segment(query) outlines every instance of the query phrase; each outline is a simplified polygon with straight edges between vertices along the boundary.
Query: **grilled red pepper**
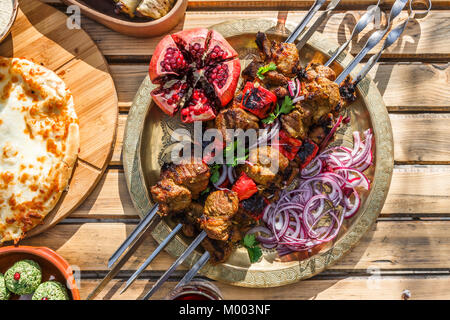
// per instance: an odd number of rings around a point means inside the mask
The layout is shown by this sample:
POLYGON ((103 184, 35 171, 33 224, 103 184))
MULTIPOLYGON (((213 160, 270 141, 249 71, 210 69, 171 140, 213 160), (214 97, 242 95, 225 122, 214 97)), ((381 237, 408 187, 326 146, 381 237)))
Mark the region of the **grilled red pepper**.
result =
POLYGON ((249 198, 258 191, 257 187, 254 181, 243 172, 242 173, 239 178, 235 183, 232 188, 232 191, 236 192, 240 201, 244 200, 249 198))
POLYGON ((300 165, 301 169, 305 168, 314 158, 317 155, 319 148, 314 142, 308 139, 304 141, 298 152, 296 157, 300 165))
POLYGON ((249 198, 245 200, 240 203, 240 206, 247 215, 251 217, 255 220, 257 221, 262 218, 263 215, 263 211, 266 206, 266 202, 265 198, 260 195, 256 193, 249 198))
POLYGON ((266 118, 274 109, 276 105, 277 101, 277 96, 268 90, 263 87, 258 83, 247 82, 244 88, 243 93, 241 104, 242 108, 252 113, 261 119, 266 118))
POLYGON ((286 132, 284 130, 280 130, 279 134, 279 138, 272 143, 273 146, 277 146, 279 150, 284 156, 290 160, 293 160, 299 151, 302 145, 302 141, 299 140, 292 137, 286 132))

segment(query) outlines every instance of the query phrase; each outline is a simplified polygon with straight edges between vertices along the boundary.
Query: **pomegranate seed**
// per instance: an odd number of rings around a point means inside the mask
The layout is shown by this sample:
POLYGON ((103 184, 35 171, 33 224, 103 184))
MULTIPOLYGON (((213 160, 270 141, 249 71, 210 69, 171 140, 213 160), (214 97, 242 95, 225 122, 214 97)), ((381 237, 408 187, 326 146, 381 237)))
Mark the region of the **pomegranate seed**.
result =
POLYGON ((40 300, 48 300, 48 298, 46 297, 44 297, 40 300))
POLYGON ((167 72, 178 71, 184 69, 186 66, 186 61, 185 61, 183 56, 179 50, 174 48, 168 48, 164 57, 164 59, 160 64, 162 68, 162 70, 167 72))
POLYGON ((19 281, 21 276, 19 272, 16 272, 14 275, 14 280, 19 281))

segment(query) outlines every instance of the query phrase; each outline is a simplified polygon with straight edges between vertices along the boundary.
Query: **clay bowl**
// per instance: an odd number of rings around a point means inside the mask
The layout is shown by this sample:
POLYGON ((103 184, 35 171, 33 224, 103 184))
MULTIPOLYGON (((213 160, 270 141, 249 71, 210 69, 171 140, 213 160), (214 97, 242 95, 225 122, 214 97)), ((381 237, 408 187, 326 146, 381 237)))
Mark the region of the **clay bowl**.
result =
POLYGON ((17 16, 18 8, 19 3, 18 0, 6 0, 8 1, 12 1, 13 3, 13 11, 9 22, 4 31, 0 30, 0 43, 9 35, 11 28, 17 16))
MULTIPOLYGON (((42 282, 53 280, 58 281, 66 286, 71 300, 80 300, 80 295, 73 274, 73 270, 66 260, 49 248, 41 247, 19 246, 17 247, 11 246, 0 248, 0 272, 4 274, 15 262, 26 259, 30 259, 38 263, 42 270, 42 282)), ((31 295, 25 296, 20 296, 12 295, 11 300, 31 300, 31 295)))
POLYGON ((183 18, 187 8, 188 0, 177 0, 174 6, 168 14, 161 18, 156 20, 151 20, 139 18, 132 19, 122 14, 119 15, 114 12, 112 1, 96 0, 61 0, 68 5, 75 5, 79 6, 82 13, 88 17, 102 24, 111 29, 123 34, 138 37, 150 37, 163 34, 174 28, 181 20, 183 18))

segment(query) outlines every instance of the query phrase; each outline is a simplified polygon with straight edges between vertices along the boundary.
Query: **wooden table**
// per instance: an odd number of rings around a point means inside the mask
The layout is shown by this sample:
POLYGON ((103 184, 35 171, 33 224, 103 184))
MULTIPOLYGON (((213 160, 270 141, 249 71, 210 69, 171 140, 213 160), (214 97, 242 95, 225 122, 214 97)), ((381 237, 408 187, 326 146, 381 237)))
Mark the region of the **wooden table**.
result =
MULTIPOLYGON (((434 9, 425 19, 410 22, 402 39, 383 55, 381 61, 371 72, 389 111, 394 133, 395 149, 395 167, 390 192, 377 224, 363 239, 358 246, 334 267, 311 279, 295 284, 268 290, 241 288, 217 283, 227 299, 400 299, 403 291, 408 288, 414 299, 450 299, 450 85, 450 41, 450 1, 433 0, 434 9)), ((85 298, 106 273, 107 259, 131 231, 139 220, 128 193, 123 173, 121 154, 123 133, 128 111, 135 92, 146 74, 150 58, 156 45, 161 38, 139 39, 123 36, 83 17, 82 26, 95 41, 108 60, 118 93, 120 113, 117 141, 109 168, 96 189, 70 217, 42 235, 23 241, 24 245, 46 246, 55 250, 81 271, 81 295, 85 298)), ((235 0, 191 0, 185 19, 176 29, 204 27, 231 19, 286 16, 288 20, 295 22, 300 20, 313 1, 303 0, 235 0)), ((156 242, 149 238, 114 281, 110 283, 99 298, 106 299, 137 299, 151 287, 152 283, 175 260, 166 253, 162 253, 140 279, 124 295, 118 295, 123 282, 155 247, 156 242)), ((377 1, 371 0, 342 0, 339 9, 317 30, 334 41, 344 43, 356 21, 367 6, 377 1)), ((160 299, 171 289, 184 273, 181 267, 157 295, 160 299)), ((370 35, 364 31, 351 45, 351 53, 356 54, 370 35)), ((64 12, 66 8, 57 0, 44 0, 64 12)), ((385 8, 394 0, 383 1, 385 8)))

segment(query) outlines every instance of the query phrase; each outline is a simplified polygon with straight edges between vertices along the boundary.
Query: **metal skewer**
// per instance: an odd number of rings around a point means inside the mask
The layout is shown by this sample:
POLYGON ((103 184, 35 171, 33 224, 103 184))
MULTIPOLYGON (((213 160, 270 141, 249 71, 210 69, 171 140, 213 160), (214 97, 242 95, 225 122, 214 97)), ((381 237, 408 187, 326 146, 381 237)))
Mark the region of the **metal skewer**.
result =
POLYGON ((360 19, 355 26, 348 40, 338 48, 338 49, 332 56, 324 65, 324 66, 328 66, 345 50, 352 40, 355 37, 362 31, 366 28, 367 25, 371 22, 375 15, 379 10, 379 5, 381 0, 378 0, 377 4, 373 7, 367 10, 367 11, 360 19))
POLYGON ((300 50, 306 43, 310 38, 312 35, 316 30, 322 23, 331 12, 336 8, 340 1, 341 0, 332 0, 328 5, 326 8, 316 20, 312 26, 308 28, 308 30, 301 38, 298 42, 296 47, 300 50))
POLYGON ((128 247, 134 243, 148 228, 153 219, 156 215, 160 206, 155 204, 144 218, 127 238, 116 251, 111 257, 108 262, 108 268, 110 268, 125 251, 128 247))
POLYGON ((146 260, 132 276, 127 280, 126 285, 122 290, 120 294, 124 293, 129 287, 137 278, 148 266, 154 259, 167 245, 178 232, 182 227, 182 224, 180 222, 170 233, 159 245, 146 260))
POLYGON ((210 253, 206 250, 201 257, 196 263, 185 275, 180 282, 176 285, 175 289, 176 289, 187 284, 195 277, 199 270, 203 268, 203 267, 208 261, 210 257, 210 253))
POLYGON ((148 300, 161 286, 169 277, 178 266, 192 253, 201 242, 205 239, 207 235, 205 231, 202 231, 196 238, 169 268, 157 281, 153 286, 149 292, 144 296, 143 300, 148 300))
POLYGON ((406 20, 391 31, 389 33, 382 47, 377 54, 371 57, 361 70, 357 75, 354 81, 354 85, 358 84, 367 74, 371 69, 377 62, 381 56, 382 52, 389 47, 399 39, 401 35, 404 31, 409 21, 419 15, 426 15, 431 9, 431 0, 423 1, 416 1, 426 5, 426 10, 422 12, 414 12, 413 6, 414 0, 410 0, 409 5, 409 15, 406 20))
POLYGON ((293 43, 303 31, 308 23, 322 6, 326 1, 327 0, 316 0, 315 2, 306 15, 299 24, 296 28, 286 40, 285 42, 288 43, 293 43))
POLYGON ((387 24, 385 28, 381 30, 376 31, 371 35, 363 48, 347 67, 345 68, 337 78, 335 82, 339 84, 346 78, 355 67, 371 49, 377 45, 388 31, 394 18, 399 15, 405 6, 408 0, 396 0, 391 9, 387 24))

